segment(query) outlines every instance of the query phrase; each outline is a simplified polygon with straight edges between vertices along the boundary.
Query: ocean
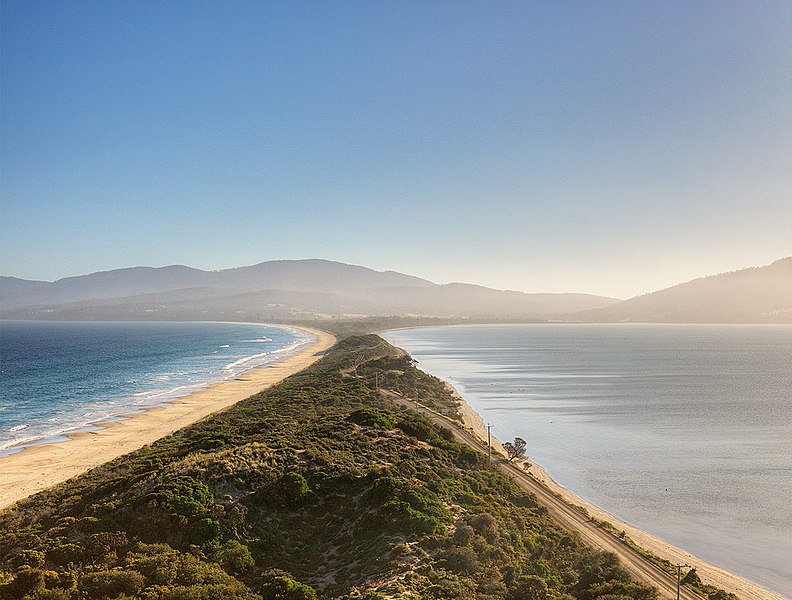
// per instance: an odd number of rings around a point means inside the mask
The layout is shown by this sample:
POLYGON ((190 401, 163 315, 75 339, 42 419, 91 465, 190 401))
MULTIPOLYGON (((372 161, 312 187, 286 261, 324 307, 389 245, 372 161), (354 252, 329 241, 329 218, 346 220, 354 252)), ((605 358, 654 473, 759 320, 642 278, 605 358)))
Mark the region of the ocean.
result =
POLYGON ((714 325, 550 324, 540 325, 457 326, 391 331, 383 337, 412 354, 421 368, 451 383, 493 428, 493 434, 504 442, 518 436, 527 440, 530 459, 543 466, 556 481, 611 514, 711 562, 792 598, 792 325, 714 325))
POLYGON ((0 456, 20 450, 23 445, 64 439, 63 433, 91 430, 96 422, 112 420, 169 402, 216 382, 232 379, 244 372, 274 362, 312 342, 313 338, 301 330, 252 324, 218 323, 2 321, 0 325, 0 456))

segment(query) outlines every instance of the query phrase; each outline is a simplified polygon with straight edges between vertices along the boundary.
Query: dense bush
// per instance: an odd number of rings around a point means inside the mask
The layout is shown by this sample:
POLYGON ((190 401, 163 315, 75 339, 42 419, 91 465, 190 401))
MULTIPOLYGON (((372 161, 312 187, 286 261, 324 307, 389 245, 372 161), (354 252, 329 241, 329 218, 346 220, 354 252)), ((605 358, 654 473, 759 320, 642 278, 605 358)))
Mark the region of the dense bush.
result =
POLYGON ((547 600, 549 597, 549 592, 547 584, 545 580, 535 575, 528 575, 520 578, 512 588, 509 595, 509 600, 547 600))
POLYGON ((134 597, 143 587, 146 579, 139 572, 132 570, 107 570, 87 573, 79 581, 78 590, 89 598, 94 599, 115 598, 123 594, 134 597))
POLYGON ((254 566, 254 560, 248 547, 235 540, 229 540, 220 548, 217 554, 217 560, 230 575, 238 575, 247 571, 254 566))
POLYGON ((317 596, 314 589, 295 580, 287 573, 277 570, 271 570, 262 576, 261 591, 265 599, 272 600, 315 600, 317 596))
POLYGON ((185 475, 179 475, 155 487, 144 499, 155 504, 176 523, 183 523, 206 514, 213 503, 213 497, 209 489, 205 484, 185 475))
POLYGON ((379 426, 388 429, 392 429, 394 425, 392 417, 388 414, 376 408, 366 407, 352 412, 348 418, 348 421, 361 425, 372 426, 379 426))
POLYGON ((467 547, 452 547, 445 553, 443 561, 445 568, 455 573, 467 575, 474 573, 480 569, 481 564, 475 551, 467 547))
POLYGON ((27 566, 33 568, 38 568, 44 566, 45 557, 44 553, 36 550, 21 550, 21 551, 13 555, 10 560, 11 567, 18 569, 24 566, 27 566))
POLYGON ((292 471, 284 474, 281 478, 277 489, 278 499, 283 506, 299 506, 305 503, 312 493, 307 481, 303 475, 297 472, 292 471))

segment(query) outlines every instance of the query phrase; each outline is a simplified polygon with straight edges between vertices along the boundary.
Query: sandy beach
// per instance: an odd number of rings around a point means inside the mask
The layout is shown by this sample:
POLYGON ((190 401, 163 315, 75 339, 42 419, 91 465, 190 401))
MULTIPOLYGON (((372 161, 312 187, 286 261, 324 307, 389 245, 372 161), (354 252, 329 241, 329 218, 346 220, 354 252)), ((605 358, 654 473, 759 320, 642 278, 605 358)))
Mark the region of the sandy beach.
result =
POLYGON ((4 508, 30 495, 71 478, 117 457, 137 449, 273 385, 310 365, 320 358, 323 352, 335 343, 335 337, 327 332, 301 327, 317 339, 313 344, 269 366, 247 372, 233 380, 215 384, 179 399, 168 405, 130 416, 127 420, 98 423, 100 430, 68 434, 69 441, 34 445, 14 454, 0 458, 0 508, 4 508))
MULTIPOLYGON (((585 508, 591 516, 599 520, 609 522, 618 530, 622 530, 639 546, 657 556, 677 564, 683 564, 695 567, 699 576, 705 582, 737 595, 742 600, 788 600, 783 596, 765 588, 754 582, 721 568, 706 562, 686 551, 676 547, 665 541, 620 520, 563 487, 551 478, 540 465, 532 464, 527 470, 532 476, 554 492, 564 498, 566 502, 585 508)), ((451 385, 447 384, 449 388, 461 403, 460 410, 466 427, 473 431, 479 438, 486 442, 487 432, 484 420, 451 385)), ((501 442, 493 437, 492 442, 493 449, 501 447, 501 442)), ((530 445, 527 452, 530 456, 530 445)))

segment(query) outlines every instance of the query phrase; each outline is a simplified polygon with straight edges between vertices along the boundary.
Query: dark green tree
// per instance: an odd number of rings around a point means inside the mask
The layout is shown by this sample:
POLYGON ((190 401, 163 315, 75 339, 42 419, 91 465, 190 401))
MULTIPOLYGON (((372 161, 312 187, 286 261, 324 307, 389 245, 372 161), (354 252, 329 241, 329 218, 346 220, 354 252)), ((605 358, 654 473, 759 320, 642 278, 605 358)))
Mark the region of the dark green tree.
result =
POLYGON ((502 445, 506 451, 510 463, 511 462, 516 459, 521 459, 525 457, 526 453, 526 441, 520 437, 516 437, 513 442, 507 442, 502 445))

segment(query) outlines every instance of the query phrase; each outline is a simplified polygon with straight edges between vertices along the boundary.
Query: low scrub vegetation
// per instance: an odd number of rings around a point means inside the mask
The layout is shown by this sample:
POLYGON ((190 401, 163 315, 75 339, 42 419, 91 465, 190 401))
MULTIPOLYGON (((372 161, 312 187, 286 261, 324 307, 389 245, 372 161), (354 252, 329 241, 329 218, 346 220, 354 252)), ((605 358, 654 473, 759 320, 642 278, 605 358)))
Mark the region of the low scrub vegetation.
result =
POLYGON ((456 415, 456 402, 441 382, 417 370, 410 358, 373 335, 344 339, 319 363, 266 391, 161 440, 24 501, 0 514, 0 597, 39 599, 285 599, 344 598, 348 599, 433 598, 626 600, 654 598, 654 591, 632 582, 614 556, 590 550, 549 518, 546 511, 499 472, 489 468, 484 455, 454 441, 449 432, 388 400, 379 390, 390 389, 456 415))

